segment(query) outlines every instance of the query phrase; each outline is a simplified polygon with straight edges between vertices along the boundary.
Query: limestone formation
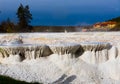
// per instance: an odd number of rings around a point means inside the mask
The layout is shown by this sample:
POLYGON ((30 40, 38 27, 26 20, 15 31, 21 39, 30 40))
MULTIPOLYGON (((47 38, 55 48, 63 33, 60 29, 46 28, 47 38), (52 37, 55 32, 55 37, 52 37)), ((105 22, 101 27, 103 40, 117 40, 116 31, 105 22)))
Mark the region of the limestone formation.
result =
POLYGON ((100 51, 104 49, 108 49, 112 46, 108 43, 106 42, 84 42, 80 43, 81 47, 85 50, 83 51, 96 51, 94 52, 99 51, 100 51))
POLYGON ((85 61, 92 64, 100 63, 107 62, 105 61, 109 60, 109 50, 111 47, 112 46, 108 43, 104 42, 83 42, 85 43, 80 43, 82 47, 85 52, 83 56, 81 58, 85 61))
POLYGON ((78 49, 78 48, 81 46, 76 43, 72 43, 64 42, 60 42, 58 43, 49 45, 50 48, 54 54, 62 55, 67 54, 75 54, 78 49))
POLYGON ((48 56, 52 53, 48 46, 41 44, 13 44, 15 45, 11 44, 13 45, 1 45, 0 48, 1 57, 4 58, 9 57, 11 55, 18 55, 22 58, 20 59, 34 59, 42 57, 48 56))
POLYGON ((30 33, 8 34, 0 34, 0 75, 4 75, 7 76, 20 80, 28 82, 37 82, 47 84, 120 84, 120 32, 75 32, 73 33, 30 33), (22 36, 22 39, 15 39, 19 37, 20 36, 22 36), (46 39, 43 38, 48 38, 46 39))

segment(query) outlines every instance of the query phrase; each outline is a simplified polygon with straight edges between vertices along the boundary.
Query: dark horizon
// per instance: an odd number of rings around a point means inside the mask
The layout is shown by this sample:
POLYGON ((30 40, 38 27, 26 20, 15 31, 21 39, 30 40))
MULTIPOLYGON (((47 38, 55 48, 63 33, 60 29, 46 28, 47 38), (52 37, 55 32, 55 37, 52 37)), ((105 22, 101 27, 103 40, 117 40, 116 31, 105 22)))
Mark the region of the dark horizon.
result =
POLYGON ((10 18, 10 20, 16 23, 17 23, 17 19, 16 12, 21 2, 24 5, 29 5, 31 13, 32 13, 33 17, 33 19, 31 23, 32 25, 37 26, 41 25, 46 26, 64 26, 71 25, 69 26, 84 25, 88 25, 93 24, 97 22, 101 22, 104 21, 120 16, 120 5, 119 7, 120 1, 118 0, 109 0, 109 2, 102 0, 90 0, 92 1, 84 0, 65 0, 67 1, 61 0, 50 0, 52 1, 46 0, 39 0, 41 1, 36 0, 32 1, 33 0, 27 1, 29 0, 16 0, 18 1, 13 0, 7 1, 9 0, 0 0, 0 12, 1 10, 0 17, 0 22, 7 19, 8 18, 10 18))

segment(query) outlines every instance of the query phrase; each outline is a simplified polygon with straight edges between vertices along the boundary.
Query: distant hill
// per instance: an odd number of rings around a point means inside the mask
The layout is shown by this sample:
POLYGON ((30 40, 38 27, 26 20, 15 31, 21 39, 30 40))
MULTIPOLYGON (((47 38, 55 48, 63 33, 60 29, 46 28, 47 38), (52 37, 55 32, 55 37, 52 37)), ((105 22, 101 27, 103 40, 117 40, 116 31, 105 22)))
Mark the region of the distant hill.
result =
POLYGON ((110 20, 107 21, 114 21, 120 23, 120 16, 115 18, 114 18, 110 20))
POLYGON ((117 22, 117 23, 116 27, 111 29, 111 31, 120 31, 120 16, 115 18, 114 18, 110 20, 107 21, 113 21, 117 22))

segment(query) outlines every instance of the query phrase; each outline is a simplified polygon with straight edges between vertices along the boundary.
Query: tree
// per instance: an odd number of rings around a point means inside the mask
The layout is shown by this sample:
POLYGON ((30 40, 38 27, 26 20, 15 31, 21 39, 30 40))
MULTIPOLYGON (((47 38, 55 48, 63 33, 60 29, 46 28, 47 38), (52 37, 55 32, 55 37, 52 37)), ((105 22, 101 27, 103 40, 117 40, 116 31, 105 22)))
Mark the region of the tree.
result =
POLYGON ((17 13, 16 13, 19 20, 18 25, 19 23, 19 26, 23 28, 27 28, 28 27, 30 22, 31 22, 32 19, 32 15, 29 10, 29 6, 27 5, 24 7, 21 3, 17 11, 17 13))
POLYGON ((11 32, 15 32, 15 26, 13 22, 11 22, 9 18, 5 21, 2 21, 1 26, 1 32, 6 32, 10 33, 11 32))

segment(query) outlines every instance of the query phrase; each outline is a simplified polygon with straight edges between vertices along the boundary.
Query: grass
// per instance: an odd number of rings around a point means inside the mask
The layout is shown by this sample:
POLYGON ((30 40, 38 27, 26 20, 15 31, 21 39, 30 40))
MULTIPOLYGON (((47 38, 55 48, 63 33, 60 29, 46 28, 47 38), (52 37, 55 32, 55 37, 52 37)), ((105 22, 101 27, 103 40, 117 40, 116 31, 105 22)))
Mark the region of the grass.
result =
POLYGON ((1 76, 0 74, 0 84, 43 84, 41 83, 30 83, 23 81, 16 80, 12 78, 5 76, 1 76))

